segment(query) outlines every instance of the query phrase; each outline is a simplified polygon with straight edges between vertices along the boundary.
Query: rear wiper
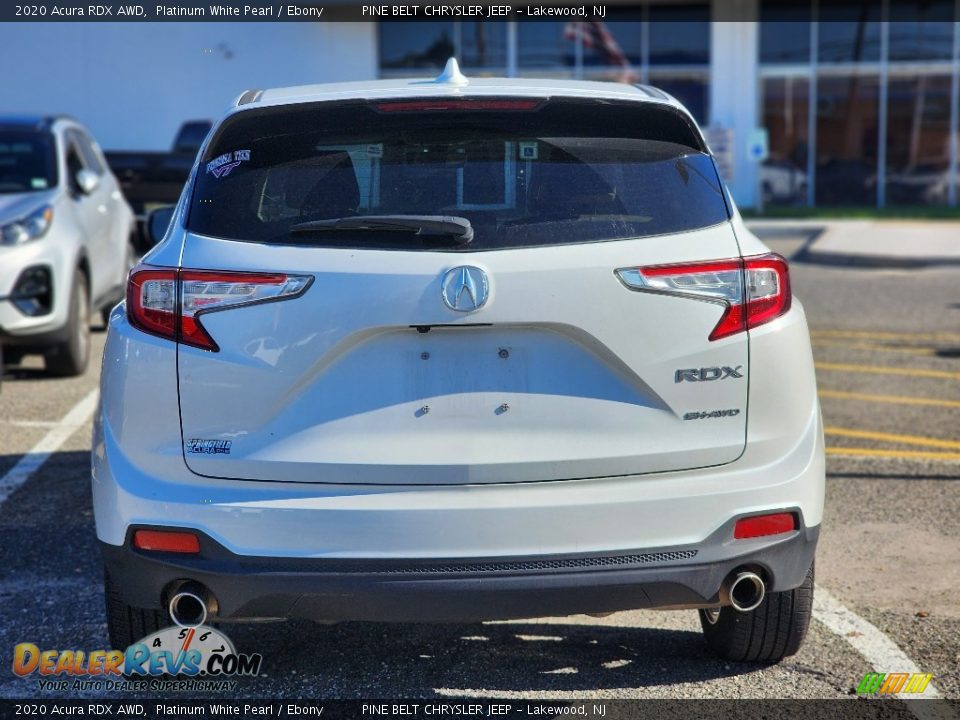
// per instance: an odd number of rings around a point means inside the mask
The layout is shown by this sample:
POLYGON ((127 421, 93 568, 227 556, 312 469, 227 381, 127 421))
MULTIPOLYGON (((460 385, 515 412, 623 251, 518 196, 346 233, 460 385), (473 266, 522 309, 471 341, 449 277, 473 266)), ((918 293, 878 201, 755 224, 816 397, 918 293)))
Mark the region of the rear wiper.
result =
POLYGON ((472 226, 468 219, 457 216, 425 215, 371 215, 336 218, 304 222, 294 225, 290 229, 290 233, 372 231, 405 232, 423 236, 445 236, 462 245, 468 244, 473 240, 474 234, 472 226))

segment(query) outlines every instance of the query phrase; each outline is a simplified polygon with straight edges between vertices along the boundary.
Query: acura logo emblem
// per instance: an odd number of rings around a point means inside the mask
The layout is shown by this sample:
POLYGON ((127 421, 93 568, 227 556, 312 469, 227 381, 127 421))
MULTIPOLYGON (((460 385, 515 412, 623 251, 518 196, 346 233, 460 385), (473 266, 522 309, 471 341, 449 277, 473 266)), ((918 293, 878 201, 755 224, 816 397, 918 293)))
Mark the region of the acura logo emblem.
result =
POLYGON ((444 275, 441 287, 443 301, 452 310, 463 312, 467 312, 479 309, 485 304, 488 298, 488 284, 487 277, 483 270, 473 266, 459 266, 450 270, 444 275))

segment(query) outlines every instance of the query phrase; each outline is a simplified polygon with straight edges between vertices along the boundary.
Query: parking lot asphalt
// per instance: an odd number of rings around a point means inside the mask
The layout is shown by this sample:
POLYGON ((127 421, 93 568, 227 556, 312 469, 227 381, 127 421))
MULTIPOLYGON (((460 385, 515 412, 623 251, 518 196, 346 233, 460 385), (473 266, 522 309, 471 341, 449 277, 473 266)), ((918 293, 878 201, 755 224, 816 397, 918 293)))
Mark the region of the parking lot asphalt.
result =
MULTIPOLYGON (((933 677, 940 694, 960 698, 960 533, 956 532, 960 501, 960 267, 893 271, 796 264, 791 269, 795 293, 804 305, 811 325, 828 447, 827 505, 817 561, 817 583, 844 611, 876 628, 881 639, 933 677)), ((223 626, 240 651, 264 654, 264 675, 238 682, 235 697, 283 696, 337 698, 478 696, 512 698, 694 697, 699 698, 849 698, 865 672, 903 669, 874 666, 879 656, 871 632, 838 630, 821 605, 801 652, 777 665, 763 667, 719 661, 706 653, 695 612, 624 612, 600 619, 584 616, 462 626, 348 624, 330 627, 299 623, 223 626)), ((95 540, 89 489, 90 403, 97 385, 103 333, 94 336, 95 360, 84 377, 66 380, 45 378, 39 358, 26 358, 20 368, 7 367, 0 399, 0 477, 17 481, 0 509, 0 697, 37 696, 36 680, 16 678, 10 671, 14 644, 30 641, 43 648, 106 648, 99 552, 95 540)), ((779 238, 770 245, 788 257, 803 246, 803 238, 779 238)))

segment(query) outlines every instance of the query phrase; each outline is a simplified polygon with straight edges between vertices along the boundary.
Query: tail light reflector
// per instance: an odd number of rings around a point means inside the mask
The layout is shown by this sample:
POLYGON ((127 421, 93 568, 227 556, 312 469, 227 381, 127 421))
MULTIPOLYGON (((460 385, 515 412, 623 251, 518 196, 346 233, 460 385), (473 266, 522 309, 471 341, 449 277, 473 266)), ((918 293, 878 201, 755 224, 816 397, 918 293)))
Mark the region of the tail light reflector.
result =
POLYGON ((777 513, 740 519, 735 523, 734 539, 745 539, 780 534, 790 532, 797 528, 796 516, 792 513, 777 513))
POLYGON ((271 301, 294 298, 304 293, 312 280, 312 276, 269 273, 256 273, 166 269, 140 266, 131 271, 127 289, 127 314, 132 325, 145 332, 206 350, 218 351, 218 346, 200 322, 200 317, 206 313, 271 301))
POLYGON ((710 300, 725 304, 725 310, 708 338, 713 341, 759 326, 785 314, 789 309, 792 301, 787 260, 779 255, 771 253, 766 255, 719 261, 620 269, 616 271, 620 280, 631 289, 710 300))
POLYGON ((175 531, 136 530, 133 537, 133 546, 138 549, 149 551, 199 554, 200 549, 198 537, 194 533, 175 531))

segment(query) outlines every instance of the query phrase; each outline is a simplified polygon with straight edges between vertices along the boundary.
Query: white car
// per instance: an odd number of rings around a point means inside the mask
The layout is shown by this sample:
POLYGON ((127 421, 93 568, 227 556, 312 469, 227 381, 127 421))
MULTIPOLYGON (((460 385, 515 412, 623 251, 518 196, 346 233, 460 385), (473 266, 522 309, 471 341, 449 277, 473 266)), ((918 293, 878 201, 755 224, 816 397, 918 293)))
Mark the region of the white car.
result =
POLYGON ((807 324, 801 306, 791 296, 787 264, 746 231, 691 115, 672 98, 651 87, 584 82, 463 78, 452 63, 435 82, 391 80, 247 92, 208 137, 164 239, 131 274, 126 304, 110 317, 93 451, 93 488, 97 533, 105 556, 107 608, 112 645, 120 648, 170 621, 186 626, 212 621, 308 618, 319 621, 464 621, 609 612, 636 608, 699 608, 709 646, 730 659, 771 662, 797 651, 810 621, 815 551, 824 501, 824 450, 807 324))
POLYGON ((135 219, 104 159, 101 150, 84 127, 68 117, 0 116, 0 337, 3 341, 6 361, 16 363, 25 352, 42 352, 50 374, 68 376, 84 373, 89 357, 89 315, 98 310, 105 314, 124 296, 127 274, 131 264, 130 235, 135 219))
POLYGON ((760 168, 761 186, 764 204, 778 203, 797 203, 805 201, 807 190, 807 174, 789 160, 771 159, 763 162, 760 168))

